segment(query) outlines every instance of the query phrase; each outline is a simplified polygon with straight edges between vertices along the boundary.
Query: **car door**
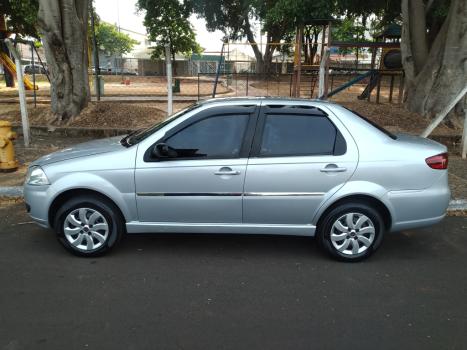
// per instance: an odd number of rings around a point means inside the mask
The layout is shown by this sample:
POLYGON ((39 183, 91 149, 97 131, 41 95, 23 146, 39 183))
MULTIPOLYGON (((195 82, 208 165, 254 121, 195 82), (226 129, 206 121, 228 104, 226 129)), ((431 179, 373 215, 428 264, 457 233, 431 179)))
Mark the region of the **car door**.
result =
POLYGON ((310 106, 290 106, 278 104, 267 104, 262 107, 251 155, 247 168, 244 191, 244 223, 275 224, 310 224, 314 214, 324 200, 337 191, 352 175, 358 162, 358 152, 354 141, 348 132, 336 117, 321 109, 310 106))
POLYGON ((139 220, 143 222, 221 223, 242 223, 242 195, 247 162, 257 117, 255 104, 250 106, 211 107, 196 114, 167 132, 164 137, 145 150, 144 159, 138 159, 135 172, 136 196, 139 220), (152 154, 154 147, 161 144, 169 151, 170 157, 159 157, 152 154))

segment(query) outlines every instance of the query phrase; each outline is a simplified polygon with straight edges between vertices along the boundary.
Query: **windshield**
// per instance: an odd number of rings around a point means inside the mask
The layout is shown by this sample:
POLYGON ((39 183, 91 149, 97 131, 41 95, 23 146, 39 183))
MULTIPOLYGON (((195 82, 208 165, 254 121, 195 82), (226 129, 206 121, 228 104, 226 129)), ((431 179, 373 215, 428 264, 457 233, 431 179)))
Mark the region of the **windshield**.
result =
POLYGON ((199 103, 195 103, 182 110, 172 115, 167 119, 150 127, 145 129, 141 129, 129 134, 120 141, 124 145, 131 146, 140 142, 148 137, 158 130, 175 120, 189 112, 199 107, 200 105, 199 103))

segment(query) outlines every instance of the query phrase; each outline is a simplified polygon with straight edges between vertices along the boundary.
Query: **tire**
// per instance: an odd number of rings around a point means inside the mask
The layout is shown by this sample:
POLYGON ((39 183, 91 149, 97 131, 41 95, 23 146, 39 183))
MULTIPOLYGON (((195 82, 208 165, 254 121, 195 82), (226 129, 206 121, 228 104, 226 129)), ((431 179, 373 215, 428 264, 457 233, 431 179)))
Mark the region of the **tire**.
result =
POLYGON ((102 255, 107 252, 117 244, 121 239, 125 231, 124 221, 117 207, 108 200, 99 196, 83 195, 71 199, 66 202, 59 208, 55 219, 54 226, 59 242, 70 252, 76 255, 86 257, 93 257, 102 255))
POLYGON ((319 243, 324 250, 334 258, 341 261, 354 262, 363 260, 369 257, 381 244, 384 235, 385 227, 381 214, 376 210, 364 203, 346 203, 338 206, 327 213, 319 225, 317 237, 319 243))

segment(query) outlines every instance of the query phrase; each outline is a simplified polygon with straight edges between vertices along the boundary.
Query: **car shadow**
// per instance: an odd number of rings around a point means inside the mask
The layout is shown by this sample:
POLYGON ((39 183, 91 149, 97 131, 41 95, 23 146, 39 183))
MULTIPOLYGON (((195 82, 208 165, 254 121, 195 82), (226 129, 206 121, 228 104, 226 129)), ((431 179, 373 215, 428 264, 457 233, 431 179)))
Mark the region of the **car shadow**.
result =
POLYGON ((317 242, 313 237, 272 235, 211 234, 188 234, 178 233, 176 234, 137 234, 127 235, 116 250, 114 254, 125 254, 136 251, 152 253, 171 253, 207 256, 217 256, 219 255, 235 257, 246 255, 272 255, 285 257, 312 256, 322 259, 324 256, 319 249, 317 242))

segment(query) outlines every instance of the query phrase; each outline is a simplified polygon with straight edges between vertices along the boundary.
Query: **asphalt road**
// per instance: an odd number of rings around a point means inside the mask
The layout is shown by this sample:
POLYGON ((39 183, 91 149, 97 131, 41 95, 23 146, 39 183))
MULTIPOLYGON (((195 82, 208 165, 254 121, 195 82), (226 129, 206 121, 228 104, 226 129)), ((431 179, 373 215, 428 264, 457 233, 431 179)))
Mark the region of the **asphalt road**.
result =
POLYGON ((54 238, 52 233, 29 223, 21 204, 0 209, 0 349, 301 349, 465 349, 467 342, 467 218, 451 217, 433 228, 387 235, 380 250, 370 260, 355 264, 334 262, 320 252, 312 239, 301 237, 176 235, 127 237, 108 257, 85 259, 69 255, 54 238))

